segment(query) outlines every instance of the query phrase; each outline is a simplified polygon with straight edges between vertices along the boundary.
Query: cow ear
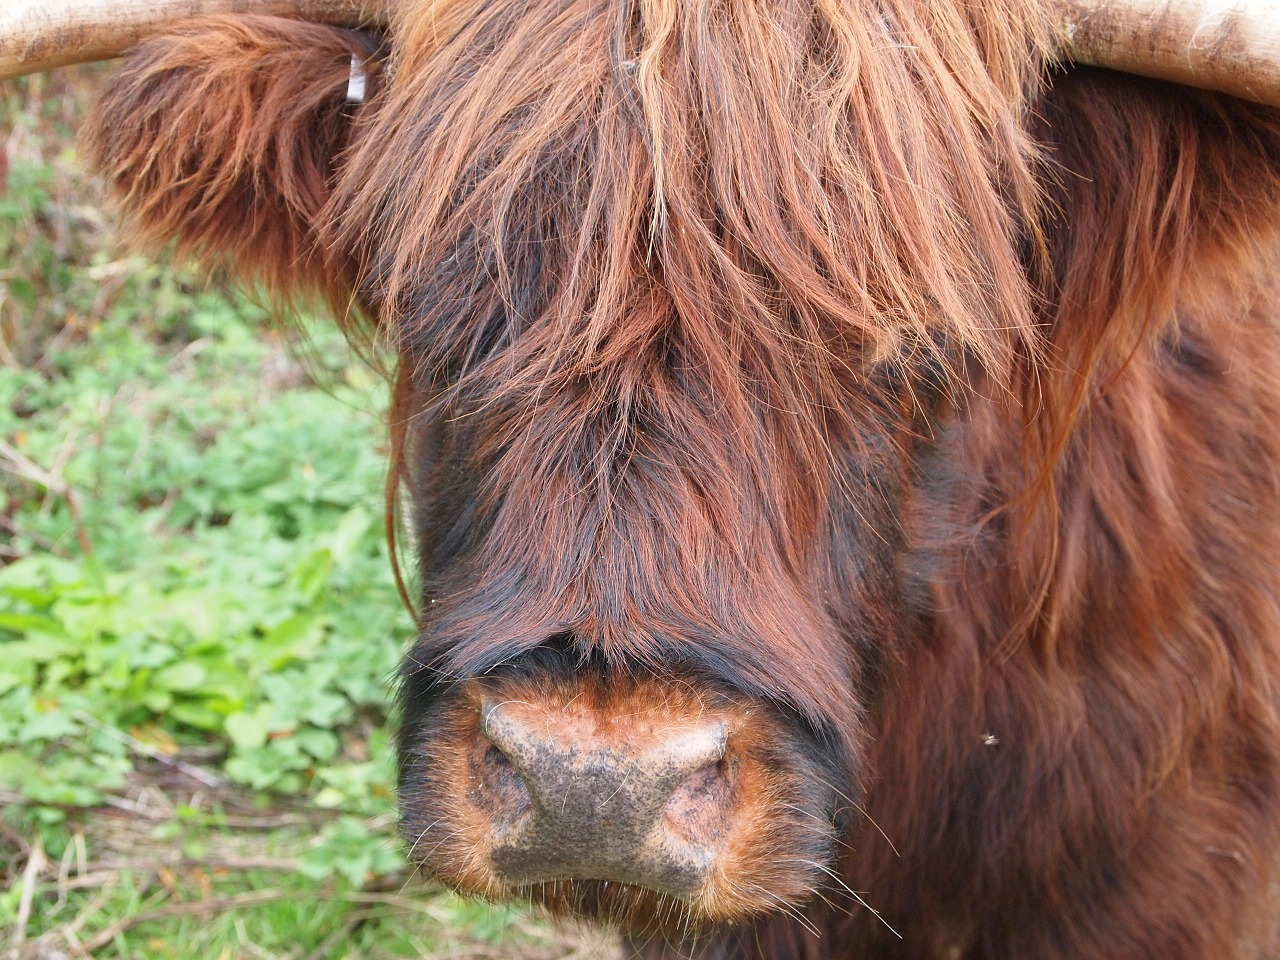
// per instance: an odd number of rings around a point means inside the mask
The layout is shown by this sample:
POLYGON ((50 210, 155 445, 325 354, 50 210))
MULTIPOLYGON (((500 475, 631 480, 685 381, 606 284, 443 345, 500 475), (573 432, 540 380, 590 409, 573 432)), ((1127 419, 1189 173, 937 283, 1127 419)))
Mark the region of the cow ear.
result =
POLYGON ((317 292, 335 299, 350 296, 353 269, 348 255, 328 248, 318 239, 317 226, 360 106, 347 101, 354 60, 376 71, 376 37, 363 33, 272 16, 203 17, 137 46, 106 87, 91 114, 84 135, 88 155, 131 220, 133 232, 147 245, 163 245, 175 239, 180 253, 193 253, 209 266, 224 266, 242 278, 262 283, 277 297, 317 292))
POLYGON ((1280 198, 1280 110, 1209 92, 1177 87, 1160 81, 1080 67, 1057 79, 1040 106, 1040 140, 1053 164, 1054 204, 1061 213, 1053 241, 1056 289, 1047 292, 1046 301, 1059 304, 1059 315, 1072 317, 1059 334, 1088 338, 1123 321, 1131 323, 1135 343, 1156 322, 1175 316, 1179 297, 1185 307, 1197 283, 1219 290, 1223 277, 1248 275, 1270 256, 1263 251, 1280 198))

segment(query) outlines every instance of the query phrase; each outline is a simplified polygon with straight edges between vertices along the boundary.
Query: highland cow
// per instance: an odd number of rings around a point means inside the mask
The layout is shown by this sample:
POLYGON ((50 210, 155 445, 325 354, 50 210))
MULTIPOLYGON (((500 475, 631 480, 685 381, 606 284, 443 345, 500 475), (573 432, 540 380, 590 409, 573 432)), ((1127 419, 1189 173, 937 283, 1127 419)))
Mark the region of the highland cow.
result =
POLYGON ((142 241, 169 243, 289 297, 322 294, 354 335, 378 337, 394 350, 392 487, 408 491, 420 570, 420 630, 402 669, 399 793, 408 852, 426 873, 466 893, 617 924, 637 957, 713 960, 1217 960, 1274 955, 1272 888, 1280 828, 1280 111, 1241 98, 1064 62, 1056 8, 1028 0, 407 0, 368 31, 251 14, 186 20, 141 42, 106 86, 85 138, 142 241))

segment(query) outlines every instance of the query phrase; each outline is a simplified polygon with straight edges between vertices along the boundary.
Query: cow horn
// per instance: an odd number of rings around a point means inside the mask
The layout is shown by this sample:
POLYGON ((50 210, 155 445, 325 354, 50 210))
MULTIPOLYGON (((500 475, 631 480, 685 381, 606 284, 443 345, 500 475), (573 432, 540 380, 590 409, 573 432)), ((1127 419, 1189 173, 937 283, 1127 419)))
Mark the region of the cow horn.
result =
POLYGON ((1054 4, 1064 59, 1235 95, 1244 99, 1280 106, 1280 10, 1274 0, 1049 0, 1054 4))
POLYGON ((0 4, 0 81, 65 65, 113 58, 147 35, 167 25, 194 16, 219 13, 258 13, 291 17, 346 26, 368 25, 386 19, 382 0, 3 0, 0 4))

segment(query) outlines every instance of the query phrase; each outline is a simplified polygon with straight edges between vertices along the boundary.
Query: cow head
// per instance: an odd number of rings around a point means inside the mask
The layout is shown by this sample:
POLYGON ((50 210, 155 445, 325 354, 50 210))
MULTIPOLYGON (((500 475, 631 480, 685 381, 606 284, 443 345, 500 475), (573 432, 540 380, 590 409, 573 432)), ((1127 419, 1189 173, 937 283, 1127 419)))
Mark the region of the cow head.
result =
MULTIPOLYGON (((106 88, 87 135, 92 154, 146 238, 169 240, 284 292, 319 290, 355 325, 365 320, 396 353, 393 476, 408 490, 422 578, 421 629, 403 667, 399 792, 410 855, 451 886, 490 898, 527 897, 561 911, 678 929, 778 911, 828 887, 847 819, 857 817, 863 754, 885 676, 930 605, 921 516, 934 535, 958 518, 929 513, 957 501, 942 449, 965 420, 968 456, 981 459, 983 422, 1029 438, 1040 349, 1038 295, 1047 260, 1036 151, 1026 132, 1026 97, 1052 54, 1052 23, 1038 6, 880 3, 874 13, 816 0, 776 3, 417 0, 372 33, 253 15, 198 20, 142 43, 106 88), (372 85, 362 103, 348 98, 353 71, 372 85)), ((966 503, 963 529, 1001 514, 992 504, 966 503)), ((1008 502, 1039 477, 1009 473, 1008 502)))

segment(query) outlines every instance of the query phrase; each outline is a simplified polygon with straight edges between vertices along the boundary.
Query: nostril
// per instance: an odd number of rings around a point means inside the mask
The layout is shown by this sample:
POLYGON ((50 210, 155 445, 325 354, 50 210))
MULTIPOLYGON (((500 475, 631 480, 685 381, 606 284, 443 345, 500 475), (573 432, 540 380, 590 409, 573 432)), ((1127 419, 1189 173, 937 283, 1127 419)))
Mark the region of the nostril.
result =
POLYGON ((476 788, 495 825, 499 827, 512 827, 531 806, 532 801, 526 785, 519 772, 501 749, 491 743, 481 742, 477 757, 473 760, 472 773, 476 788))
POLYGON ((728 769, 728 761, 722 758, 706 764, 691 774, 677 792, 683 790, 695 793, 703 793, 723 783, 728 769))
POLYGON ((482 759, 483 766, 495 777, 504 777, 514 774, 518 776, 517 772, 507 756, 495 746, 489 745, 482 759))
POLYGON ((727 759, 722 758, 705 765, 695 771, 676 787, 664 806, 663 817, 667 828, 687 842, 703 846, 712 845, 724 832, 733 800, 732 765, 727 759))

